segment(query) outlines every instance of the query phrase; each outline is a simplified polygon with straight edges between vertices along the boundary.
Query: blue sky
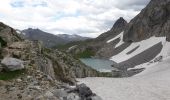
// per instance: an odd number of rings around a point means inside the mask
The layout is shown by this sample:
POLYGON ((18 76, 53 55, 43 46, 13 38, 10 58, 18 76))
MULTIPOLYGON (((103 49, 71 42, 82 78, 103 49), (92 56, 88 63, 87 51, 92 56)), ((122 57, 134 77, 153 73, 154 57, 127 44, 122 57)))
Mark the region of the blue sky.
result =
POLYGON ((0 21, 11 26, 11 27, 22 30, 28 28, 38 28, 44 31, 55 34, 76 34, 84 36, 95 37, 102 33, 103 32, 109 30, 117 19, 120 17, 124 17, 128 22, 142 10, 150 0, 4 0, 4 1, 0 3, 0 21))

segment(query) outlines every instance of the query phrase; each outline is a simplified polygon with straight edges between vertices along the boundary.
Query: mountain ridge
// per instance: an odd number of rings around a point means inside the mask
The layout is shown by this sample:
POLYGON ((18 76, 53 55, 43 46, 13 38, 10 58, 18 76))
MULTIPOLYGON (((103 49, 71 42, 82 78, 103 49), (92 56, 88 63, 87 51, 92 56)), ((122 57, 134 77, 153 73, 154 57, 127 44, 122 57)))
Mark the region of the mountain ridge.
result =
POLYGON ((45 47, 54 47, 58 45, 62 45, 73 41, 82 41, 90 38, 86 37, 84 37, 77 35, 76 35, 60 34, 56 35, 46 32, 43 31, 39 29, 35 29, 29 28, 27 29, 26 29, 22 31, 21 32, 26 39, 33 40, 38 40, 42 41, 45 47))

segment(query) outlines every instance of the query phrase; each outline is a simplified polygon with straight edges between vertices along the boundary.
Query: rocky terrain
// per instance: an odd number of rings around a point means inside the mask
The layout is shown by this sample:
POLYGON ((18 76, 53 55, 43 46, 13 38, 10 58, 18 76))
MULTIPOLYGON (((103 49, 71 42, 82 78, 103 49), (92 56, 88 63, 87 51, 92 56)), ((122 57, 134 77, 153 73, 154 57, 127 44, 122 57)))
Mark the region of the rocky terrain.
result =
POLYGON ((94 98, 100 98, 93 94, 92 92, 87 86, 83 85, 78 85, 72 89, 69 85, 76 85, 76 78, 81 78, 89 76, 98 76, 102 75, 102 74, 91 68, 83 64, 78 60, 74 58, 70 55, 59 51, 45 48, 42 46, 42 42, 38 41, 31 41, 25 40, 12 28, 0 22, 0 42, 1 46, 0 48, 1 52, 0 56, 1 58, 0 71, 0 92, 1 100, 20 100, 18 99, 25 100, 64 100, 87 100, 91 98, 93 100, 97 100, 94 98))
POLYGON ((82 41, 90 38, 86 37, 84 37, 77 35, 72 35, 62 34, 54 35, 50 33, 45 32, 39 29, 35 29, 30 28, 26 29, 22 31, 21 32, 22 36, 26 39, 33 40, 38 40, 42 41, 44 46, 47 47, 51 47, 49 48, 54 47, 61 45, 63 45, 70 42, 75 41, 82 41))

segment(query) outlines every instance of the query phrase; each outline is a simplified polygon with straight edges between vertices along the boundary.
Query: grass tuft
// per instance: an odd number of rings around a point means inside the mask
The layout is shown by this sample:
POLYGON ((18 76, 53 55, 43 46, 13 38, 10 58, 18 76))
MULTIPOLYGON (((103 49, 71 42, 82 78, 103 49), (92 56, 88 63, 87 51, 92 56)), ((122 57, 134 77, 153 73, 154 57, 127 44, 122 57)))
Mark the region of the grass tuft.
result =
POLYGON ((21 74, 25 72, 25 70, 18 70, 16 71, 4 72, 0 72, 0 80, 9 80, 19 77, 21 75, 23 75, 21 74))

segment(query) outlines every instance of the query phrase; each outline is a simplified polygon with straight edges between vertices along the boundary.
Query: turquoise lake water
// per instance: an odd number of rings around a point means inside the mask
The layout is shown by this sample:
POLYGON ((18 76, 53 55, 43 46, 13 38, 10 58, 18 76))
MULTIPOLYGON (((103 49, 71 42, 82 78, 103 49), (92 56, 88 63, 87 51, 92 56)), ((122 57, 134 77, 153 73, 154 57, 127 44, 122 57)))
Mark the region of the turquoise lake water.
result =
POLYGON ((114 64, 114 62, 110 60, 102 59, 88 58, 81 58, 80 60, 85 64, 88 66, 89 66, 101 72, 112 72, 110 71, 114 69, 110 66, 114 64))

